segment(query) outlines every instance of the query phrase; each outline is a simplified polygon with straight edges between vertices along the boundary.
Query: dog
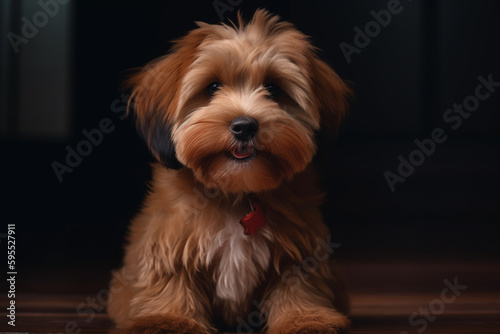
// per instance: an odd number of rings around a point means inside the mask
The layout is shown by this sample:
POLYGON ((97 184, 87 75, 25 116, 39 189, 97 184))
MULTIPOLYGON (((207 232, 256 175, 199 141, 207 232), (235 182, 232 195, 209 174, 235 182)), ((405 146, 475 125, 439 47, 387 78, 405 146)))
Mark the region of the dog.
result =
POLYGON ((129 107, 135 116, 138 129, 156 160, 149 193, 138 216, 131 222, 123 269, 114 273, 108 310, 110 316, 123 333, 174 333, 205 334, 226 329, 250 332, 261 330, 271 334, 296 333, 344 333, 349 329, 348 302, 341 281, 329 258, 333 248, 319 209, 324 196, 318 185, 319 181, 312 162, 317 152, 317 135, 320 129, 335 134, 349 106, 350 88, 327 64, 319 59, 307 36, 279 18, 260 8, 248 23, 238 14, 238 23, 213 25, 197 22, 198 27, 176 42, 168 54, 150 63, 132 75, 128 82, 131 92, 129 107))

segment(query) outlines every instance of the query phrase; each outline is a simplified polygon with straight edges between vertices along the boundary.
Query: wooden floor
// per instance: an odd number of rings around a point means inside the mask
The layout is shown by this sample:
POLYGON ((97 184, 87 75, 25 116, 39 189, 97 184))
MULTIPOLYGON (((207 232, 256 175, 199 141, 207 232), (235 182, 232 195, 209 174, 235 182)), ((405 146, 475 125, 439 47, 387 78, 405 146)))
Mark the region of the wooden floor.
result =
MULTIPOLYGON (((374 260, 370 262, 351 261, 340 264, 348 282, 351 297, 353 329, 351 334, 411 334, 415 333, 500 334, 500 262, 495 261, 439 262, 381 262, 374 260)), ((11 332, 26 333, 115 333, 112 323, 103 311, 101 302, 106 295, 105 284, 97 283, 93 293, 69 293, 67 280, 74 281, 80 279, 83 284, 93 284, 93 276, 71 275, 65 278, 63 274, 58 274, 58 278, 50 282, 40 278, 39 285, 33 285, 40 292, 23 293, 21 286, 16 292, 16 327, 8 326, 5 312, 7 305, 6 297, 2 296, 1 304, 0 333, 11 332), (47 290, 43 289, 44 283, 52 286, 47 290), (63 293, 56 293, 58 285, 63 293)))

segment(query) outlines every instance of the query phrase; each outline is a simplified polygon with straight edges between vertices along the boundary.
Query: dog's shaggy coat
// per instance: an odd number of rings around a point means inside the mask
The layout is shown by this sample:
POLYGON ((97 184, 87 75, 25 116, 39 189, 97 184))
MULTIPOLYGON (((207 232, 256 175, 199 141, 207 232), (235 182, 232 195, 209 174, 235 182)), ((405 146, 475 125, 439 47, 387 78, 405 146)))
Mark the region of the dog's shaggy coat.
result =
POLYGON ((349 322, 345 315, 347 303, 329 259, 331 250, 326 247, 328 232, 318 208, 324 198, 317 186, 316 176, 310 164, 316 152, 315 133, 321 128, 334 133, 346 111, 349 89, 328 65, 318 59, 307 37, 290 25, 260 9, 246 25, 240 17, 238 26, 198 24, 198 28, 176 42, 171 53, 149 64, 131 78, 132 97, 130 106, 137 118, 138 128, 159 163, 154 166, 151 188, 141 212, 132 222, 122 274, 115 274, 108 312, 125 333, 210 333, 222 325, 257 330, 261 323, 252 316, 258 313, 262 316, 262 327, 269 333, 341 333, 347 329, 349 322), (239 221, 250 212, 249 200, 258 203, 265 215, 266 225, 258 229, 254 235, 246 235, 239 221), (244 140, 235 135, 234 119, 253 121, 254 131, 244 140))

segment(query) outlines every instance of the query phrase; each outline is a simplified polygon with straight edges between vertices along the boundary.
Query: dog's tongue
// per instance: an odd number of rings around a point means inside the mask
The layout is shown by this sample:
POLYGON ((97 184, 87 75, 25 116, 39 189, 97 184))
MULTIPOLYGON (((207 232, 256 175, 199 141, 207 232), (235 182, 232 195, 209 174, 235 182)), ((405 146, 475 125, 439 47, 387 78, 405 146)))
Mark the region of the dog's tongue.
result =
POLYGON ((246 146, 244 147, 237 147, 232 150, 232 152, 231 152, 234 157, 238 159, 243 159, 249 157, 253 154, 254 150, 254 147, 250 146, 246 146))

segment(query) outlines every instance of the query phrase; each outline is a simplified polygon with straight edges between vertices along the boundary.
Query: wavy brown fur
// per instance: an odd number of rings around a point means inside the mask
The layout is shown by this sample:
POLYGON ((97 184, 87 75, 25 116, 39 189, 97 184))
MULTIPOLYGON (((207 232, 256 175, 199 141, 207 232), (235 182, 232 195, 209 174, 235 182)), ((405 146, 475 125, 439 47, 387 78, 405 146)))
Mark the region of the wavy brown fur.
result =
POLYGON ((122 274, 115 274, 108 312, 116 323, 127 333, 212 333, 218 325, 238 326, 259 306, 265 328, 271 333, 343 333, 349 327, 345 294, 328 255, 317 261, 317 267, 306 273, 297 273, 296 268, 315 256, 328 234, 319 209, 323 196, 317 185, 316 174, 310 164, 316 151, 315 132, 322 127, 334 132, 346 111, 349 89, 328 65, 318 59, 306 36, 289 24, 260 9, 247 25, 240 19, 238 26, 200 24, 198 28, 177 42, 170 54, 151 63, 129 80, 132 90, 131 106, 137 119, 139 129, 153 153, 162 164, 155 164, 150 190, 140 214, 132 221, 122 274), (249 212, 248 197, 257 199, 265 213, 268 224, 252 236, 244 235, 239 220, 249 212), (235 140, 229 129, 232 120, 240 116, 253 117, 259 124, 257 136, 243 144, 235 140), (252 148, 257 154, 247 162, 239 161, 230 153, 242 145, 252 148), (269 82, 281 87, 281 95, 271 99, 264 87, 269 82), (206 87, 213 82, 221 82, 220 88, 212 97, 207 94, 206 87))

